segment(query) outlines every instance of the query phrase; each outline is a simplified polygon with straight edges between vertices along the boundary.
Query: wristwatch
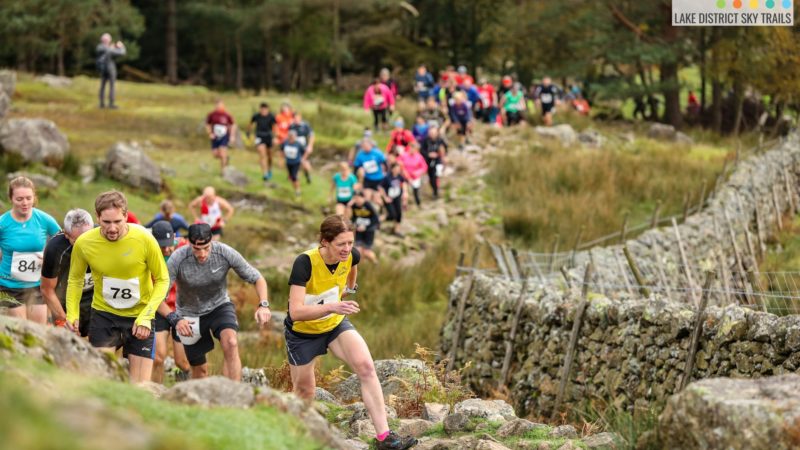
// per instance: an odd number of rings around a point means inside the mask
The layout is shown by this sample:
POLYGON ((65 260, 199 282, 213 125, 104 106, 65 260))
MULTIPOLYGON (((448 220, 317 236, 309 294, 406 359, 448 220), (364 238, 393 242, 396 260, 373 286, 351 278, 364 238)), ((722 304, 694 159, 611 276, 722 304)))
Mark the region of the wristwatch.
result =
POLYGON ((357 283, 352 287, 354 288, 345 287, 345 293, 348 294, 354 294, 357 292, 358 288, 358 284, 357 283))
POLYGON ((270 307, 270 304, 268 300, 264 299, 265 300, 261 300, 259 304, 259 307, 268 308, 270 307))

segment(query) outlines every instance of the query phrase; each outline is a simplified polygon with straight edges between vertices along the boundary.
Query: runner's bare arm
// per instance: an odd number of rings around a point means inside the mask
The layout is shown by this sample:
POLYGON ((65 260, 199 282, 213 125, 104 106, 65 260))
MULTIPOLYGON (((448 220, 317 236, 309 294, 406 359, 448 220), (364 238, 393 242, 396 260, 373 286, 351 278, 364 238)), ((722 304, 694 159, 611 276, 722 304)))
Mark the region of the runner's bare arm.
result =
POLYGON ((57 278, 53 278, 41 277, 40 291, 48 307, 53 315, 54 320, 66 320, 66 314, 55 292, 55 288, 57 283, 57 278))
POLYGON ((222 209, 224 209, 226 212, 224 219, 225 222, 227 222, 233 217, 235 210, 234 208, 228 201, 221 197, 217 197, 219 203, 222 209))
POLYGON ((206 131, 208 136, 212 139, 214 138, 214 133, 213 135, 211 124, 208 124, 208 122, 205 126, 206 131))
POLYGON ((358 265, 354 265, 353 267, 352 265, 349 275, 348 273, 347 283, 347 287, 352 290, 355 286, 357 282, 358 270, 358 265))
POLYGON ((230 144, 233 145, 236 141, 236 135, 237 125, 235 124, 231 124, 230 137, 230 144))
POLYGON ((332 313, 339 314, 353 314, 358 312, 359 308, 357 303, 353 301, 344 301, 333 303, 318 305, 320 304, 308 305, 305 304, 306 287, 293 285, 290 286, 289 301, 289 313, 293 321, 309 321, 318 319, 332 313))
POLYGON ((76 243, 72 251, 66 296, 66 308, 67 322, 72 324, 76 330, 80 314, 80 300, 84 284, 86 271, 88 264, 84 257, 79 243, 76 243))
POLYGON ((199 222, 199 215, 200 211, 199 211, 202 200, 202 196, 198 196, 189 203, 188 207, 192 214, 194 222, 199 222))

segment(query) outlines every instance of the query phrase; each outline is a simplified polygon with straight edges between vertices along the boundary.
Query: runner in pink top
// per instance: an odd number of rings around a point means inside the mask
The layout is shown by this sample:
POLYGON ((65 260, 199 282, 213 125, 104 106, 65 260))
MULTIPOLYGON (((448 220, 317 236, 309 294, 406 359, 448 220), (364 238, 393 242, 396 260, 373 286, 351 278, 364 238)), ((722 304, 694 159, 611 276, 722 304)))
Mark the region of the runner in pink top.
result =
POLYGON ((363 99, 363 106, 365 110, 372 110, 374 118, 374 127, 377 132, 379 124, 380 123, 385 131, 388 127, 388 114, 394 111, 395 103, 395 98, 390 89, 377 78, 366 90, 363 99))
POLYGON ((405 177, 412 189, 416 205, 420 206, 419 190, 422 183, 422 177, 428 170, 428 166, 419 150, 419 143, 412 141, 404 152, 397 157, 397 161, 402 165, 405 177))

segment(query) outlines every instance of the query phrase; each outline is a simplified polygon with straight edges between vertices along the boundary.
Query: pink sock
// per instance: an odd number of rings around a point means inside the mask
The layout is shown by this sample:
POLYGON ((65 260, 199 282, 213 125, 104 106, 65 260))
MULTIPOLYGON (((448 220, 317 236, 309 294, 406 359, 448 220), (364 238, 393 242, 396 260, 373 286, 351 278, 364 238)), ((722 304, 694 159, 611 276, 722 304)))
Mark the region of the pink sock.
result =
POLYGON ((383 433, 376 435, 376 439, 380 442, 384 441, 388 435, 391 433, 388 430, 383 433))

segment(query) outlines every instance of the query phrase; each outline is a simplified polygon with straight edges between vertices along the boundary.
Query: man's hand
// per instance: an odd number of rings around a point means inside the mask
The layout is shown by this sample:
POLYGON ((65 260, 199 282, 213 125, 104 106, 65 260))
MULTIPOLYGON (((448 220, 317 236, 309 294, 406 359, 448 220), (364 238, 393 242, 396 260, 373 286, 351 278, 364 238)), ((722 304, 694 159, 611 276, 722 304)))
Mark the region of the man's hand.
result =
POLYGON ((181 319, 177 324, 176 329, 178 334, 182 336, 189 337, 193 335, 192 329, 191 325, 195 322, 191 322, 185 319, 181 319))
POLYGON ((79 319, 76 319, 74 322, 66 321, 66 327, 71 331, 77 333, 79 333, 79 319))
POLYGON ((258 307, 255 312, 255 319, 258 325, 262 327, 269 323, 271 318, 271 312, 269 308, 265 307, 258 307))
POLYGON ((141 339, 146 339, 150 336, 151 330, 148 328, 144 326, 140 325, 134 325, 132 331, 133 336, 138 339, 143 340, 141 339))
POLYGON ((358 303, 355 301, 351 301, 343 301, 333 304, 331 308, 332 312, 336 314, 347 315, 358 313, 360 310, 358 303))

